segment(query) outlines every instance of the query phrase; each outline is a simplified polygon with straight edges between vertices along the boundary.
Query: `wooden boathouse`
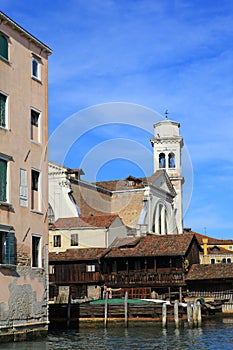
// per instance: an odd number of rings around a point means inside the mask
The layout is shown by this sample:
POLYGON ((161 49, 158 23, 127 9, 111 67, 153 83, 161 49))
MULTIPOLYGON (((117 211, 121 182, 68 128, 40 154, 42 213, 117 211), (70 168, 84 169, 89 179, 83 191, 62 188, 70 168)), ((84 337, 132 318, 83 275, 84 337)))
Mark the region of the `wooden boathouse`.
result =
POLYGON ((149 298, 167 294, 181 300, 182 294, 186 289, 185 276, 192 264, 199 264, 199 256, 200 246, 195 236, 189 233, 177 235, 166 235, 162 236, 154 235, 148 235, 140 237, 132 237, 117 240, 112 248, 106 248, 70 249, 64 252, 58 254, 54 253, 50 253, 49 257, 50 271, 49 279, 50 283, 50 301, 58 301, 63 294, 64 300, 96 299, 100 299, 106 291, 111 292, 111 297, 123 297, 127 291, 129 299, 138 298, 149 298))

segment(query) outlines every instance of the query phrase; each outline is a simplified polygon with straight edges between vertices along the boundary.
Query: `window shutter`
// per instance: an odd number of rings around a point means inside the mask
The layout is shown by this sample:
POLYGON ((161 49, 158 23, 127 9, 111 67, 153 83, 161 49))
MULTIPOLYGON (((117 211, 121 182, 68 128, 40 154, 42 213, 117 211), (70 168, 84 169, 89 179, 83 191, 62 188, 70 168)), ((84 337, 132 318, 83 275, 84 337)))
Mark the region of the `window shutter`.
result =
POLYGON ((6 254, 5 263, 8 264, 15 264, 15 237, 14 233, 10 232, 7 232, 6 239, 6 254))
POLYGON ((7 175, 7 162, 4 160, 0 159, 0 201, 6 202, 6 187, 7 183, 6 179, 7 175))
POLYGON ((20 205, 23 206, 27 207, 28 205, 28 196, 27 179, 27 171, 23 169, 20 169, 20 205))
POLYGON ((0 35, 0 55, 6 59, 8 60, 8 42, 6 38, 2 35, 0 35))

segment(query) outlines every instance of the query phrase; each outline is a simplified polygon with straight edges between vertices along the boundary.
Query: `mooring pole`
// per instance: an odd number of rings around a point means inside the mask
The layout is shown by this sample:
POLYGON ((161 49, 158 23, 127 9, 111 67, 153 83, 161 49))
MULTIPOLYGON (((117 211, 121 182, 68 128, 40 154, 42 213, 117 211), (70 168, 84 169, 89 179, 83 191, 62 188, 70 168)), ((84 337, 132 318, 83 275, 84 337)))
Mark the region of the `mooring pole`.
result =
POLYGON ((201 308, 201 304, 200 301, 197 301, 197 319, 198 327, 200 327, 202 322, 201 308))
POLYGON ((196 328, 197 324, 197 303, 196 300, 193 304, 193 319, 194 325, 196 328))
POLYGON ((178 304, 178 300, 175 300, 174 307, 174 319, 176 328, 179 328, 179 319, 178 304))
POLYGON ((167 305, 168 304, 164 303, 162 305, 162 327, 165 328, 166 328, 167 324, 167 305))
POLYGON ((108 292, 106 292, 105 299, 105 306, 104 321, 104 327, 107 328, 107 323, 108 309, 108 292))
POLYGON ((188 325, 191 329, 193 326, 193 315, 191 302, 188 302, 187 305, 187 317, 188 325))
POLYGON ((71 312, 71 296, 69 293, 67 308, 67 328, 71 327, 70 326, 71 312))
POLYGON ((126 290, 125 297, 124 305, 125 317, 125 328, 129 327, 128 326, 128 293, 126 290))

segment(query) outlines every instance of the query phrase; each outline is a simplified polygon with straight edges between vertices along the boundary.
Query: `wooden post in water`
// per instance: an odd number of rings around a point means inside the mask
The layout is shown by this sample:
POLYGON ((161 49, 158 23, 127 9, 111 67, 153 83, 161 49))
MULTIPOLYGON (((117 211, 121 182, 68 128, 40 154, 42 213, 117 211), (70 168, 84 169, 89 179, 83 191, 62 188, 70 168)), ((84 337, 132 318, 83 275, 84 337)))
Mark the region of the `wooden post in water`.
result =
POLYGON ((107 328, 107 323, 108 309, 108 292, 106 292, 105 299, 105 307, 104 312, 105 310, 104 315, 104 327, 107 328))
POLYGON ((182 287, 179 287, 179 301, 182 302, 182 287))
POLYGON ((188 325, 191 329, 193 326, 193 315, 191 302, 188 302, 187 305, 187 317, 188 325))
POLYGON ((70 326, 71 311, 71 296, 70 294, 68 298, 67 311, 67 328, 71 327, 70 326))
POLYGON ((196 300, 193 304, 193 319, 194 325, 196 328, 197 324, 197 303, 196 300))
POLYGON ((128 293, 126 290, 125 297, 124 305, 125 317, 125 328, 129 327, 128 326, 128 293))
POLYGON ((174 319, 176 328, 179 328, 179 320, 178 305, 178 300, 175 300, 174 307, 174 319))
POLYGON ((200 327, 202 322, 201 308, 201 304, 200 301, 197 301, 197 319, 198 327, 200 327))
POLYGON ((165 328, 167 327, 167 305, 168 304, 164 303, 162 305, 162 327, 165 328))

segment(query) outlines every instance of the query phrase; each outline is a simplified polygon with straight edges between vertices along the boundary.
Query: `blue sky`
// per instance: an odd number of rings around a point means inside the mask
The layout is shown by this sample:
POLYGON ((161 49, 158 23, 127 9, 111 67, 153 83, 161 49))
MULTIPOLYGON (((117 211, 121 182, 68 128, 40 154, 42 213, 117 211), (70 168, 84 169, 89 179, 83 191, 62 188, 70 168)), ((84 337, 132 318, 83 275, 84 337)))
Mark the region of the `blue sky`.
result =
MULTIPOLYGON (((193 171, 193 190, 190 204, 184 218, 184 225, 200 232, 220 238, 233 238, 232 204, 233 200, 233 136, 233 2, 228 0, 84 0, 50 1, 38 0, 36 4, 30 0, 1 0, 1 10, 54 50, 49 60, 49 120, 50 135, 73 115, 83 109, 90 112, 80 117, 94 119, 92 106, 120 102, 143 106, 164 116, 165 108, 169 110, 169 117, 181 123, 181 132, 190 155, 193 171)), ((149 139, 153 130, 152 115, 137 117, 147 121, 142 129, 135 128, 133 112, 131 108, 130 128, 110 114, 107 119, 108 123, 91 128, 74 141, 65 158, 66 165, 72 167, 87 165, 85 161, 92 153, 101 155, 101 148, 109 153, 108 157, 98 159, 101 166, 95 172, 97 179, 107 179, 120 178, 131 174, 136 176, 149 175, 153 169, 151 151, 149 139), (111 153, 112 149, 120 151, 111 163, 111 153), (124 154, 122 162, 119 155, 128 148, 129 144, 129 155, 124 154)), ((86 167, 86 179, 92 180, 91 168, 86 167)), ((52 160, 57 161, 56 152, 50 152, 52 160)), ((63 141, 70 136, 64 133, 63 141)))

